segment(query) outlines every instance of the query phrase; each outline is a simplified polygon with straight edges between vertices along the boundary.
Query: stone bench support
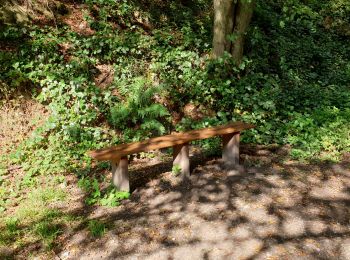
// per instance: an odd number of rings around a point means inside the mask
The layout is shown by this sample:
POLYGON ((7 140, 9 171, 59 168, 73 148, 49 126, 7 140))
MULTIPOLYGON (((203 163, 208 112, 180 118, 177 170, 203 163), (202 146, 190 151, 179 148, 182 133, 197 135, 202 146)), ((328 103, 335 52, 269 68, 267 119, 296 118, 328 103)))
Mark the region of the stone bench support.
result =
POLYGON ((185 178, 190 176, 190 169, 189 150, 189 145, 188 143, 184 143, 186 144, 177 145, 173 147, 173 166, 179 165, 178 166, 180 167, 181 171, 181 175, 184 179, 185 178))
POLYGON ((130 190, 129 180, 128 169, 128 159, 126 155, 119 160, 117 160, 111 161, 112 169, 112 180, 113 184, 117 189, 121 191, 125 191, 129 192, 130 190))
POLYGON ((222 141, 223 145, 222 152, 222 158, 224 165, 224 166, 229 167, 240 164, 239 163, 239 148, 240 136, 240 132, 236 132, 236 133, 227 134, 222 136, 222 141))

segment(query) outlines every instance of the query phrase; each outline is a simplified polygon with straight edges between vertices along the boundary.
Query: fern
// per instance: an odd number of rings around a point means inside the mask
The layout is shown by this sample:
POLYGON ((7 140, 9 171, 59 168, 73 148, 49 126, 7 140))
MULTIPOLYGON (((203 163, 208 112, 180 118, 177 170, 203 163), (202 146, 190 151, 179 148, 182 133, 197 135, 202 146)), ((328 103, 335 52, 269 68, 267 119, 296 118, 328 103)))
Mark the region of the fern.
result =
POLYGON ((138 114, 140 118, 152 118, 163 117, 169 114, 165 107, 159 104, 151 104, 150 106, 146 107, 143 109, 138 111, 138 114))
POLYGON ((120 82, 118 89, 119 93, 122 97, 122 101, 117 105, 111 108, 110 113, 110 119, 111 125, 120 130, 135 129, 133 136, 140 136, 140 133, 136 133, 136 131, 142 131, 141 136, 149 136, 156 133, 162 135, 165 131, 165 127, 163 124, 164 120, 169 114, 166 108, 160 104, 154 103, 154 98, 155 94, 161 93, 162 89, 159 87, 148 86, 148 81, 140 77, 133 80, 130 84, 126 84, 126 82, 120 82))

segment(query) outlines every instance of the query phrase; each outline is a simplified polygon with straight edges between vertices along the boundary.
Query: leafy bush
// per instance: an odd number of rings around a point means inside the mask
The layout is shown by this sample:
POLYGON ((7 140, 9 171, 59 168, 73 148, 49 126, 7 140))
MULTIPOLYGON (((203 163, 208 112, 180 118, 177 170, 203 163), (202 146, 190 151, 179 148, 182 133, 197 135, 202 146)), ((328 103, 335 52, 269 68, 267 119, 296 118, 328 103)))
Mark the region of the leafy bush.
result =
POLYGON ((350 120, 349 122, 350 114, 350 110, 348 107, 344 112, 334 107, 332 108, 326 108, 322 110, 316 110, 310 114, 293 113, 294 120, 290 122, 287 126, 289 132, 286 141, 293 145, 292 155, 298 158, 313 158, 333 160, 339 159, 342 151, 349 152, 350 150, 350 120))
POLYGON ((160 89, 156 87, 145 87, 146 81, 141 78, 137 78, 129 85, 120 85, 118 89, 120 95, 125 98, 118 105, 111 108, 111 124, 116 128, 124 131, 124 136, 127 137, 127 133, 130 133, 134 140, 141 139, 150 134, 157 135, 165 134, 166 130, 162 122, 162 118, 169 115, 169 114, 165 107, 160 104, 154 103, 153 99, 155 94, 160 93, 160 89))
MULTIPOLYGON (((48 107, 50 116, 44 125, 37 127, 33 134, 11 157, 13 162, 20 163, 26 171, 25 185, 36 185, 34 180, 35 175, 90 171, 91 159, 86 156, 86 151, 124 142, 139 140, 168 132, 173 129, 182 130, 204 127, 240 120, 256 124, 257 128, 246 132, 243 138, 244 142, 292 144, 292 154, 300 158, 339 158, 341 153, 349 151, 350 67, 348 38, 349 8, 344 0, 328 1, 270 0, 257 2, 253 20, 247 35, 245 58, 238 68, 228 53, 218 60, 210 59, 212 23, 211 0, 160 2, 148 1, 114 1, 86 0, 83 12, 86 21, 92 32, 88 34, 75 32, 58 19, 58 27, 33 25, 26 27, 2 26, 0 30, 0 42, 7 45, 0 48, 0 96, 9 98, 21 90, 29 90, 33 97, 48 107), (94 79, 103 72, 98 69, 101 64, 113 68, 113 75, 109 84, 102 86, 94 79), (197 121, 184 115, 184 108, 188 103, 203 107, 203 116, 197 121), (174 115, 180 115, 180 120, 172 120, 174 115)), ((124 196, 116 192, 101 194, 99 184, 91 180, 81 179, 82 184, 90 195, 90 204, 97 203, 108 205, 116 203, 124 196)), ((213 152, 218 145, 218 141, 214 140, 199 143, 213 152)), ((4 207, 4 202, 0 200, 0 209, 4 207)))
POLYGON ((100 184, 96 178, 91 179, 82 177, 79 181, 77 185, 81 188, 87 193, 86 203, 89 205, 98 204, 104 206, 115 206, 119 205, 121 200, 129 198, 130 194, 129 192, 125 192, 116 190, 115 188, 111 186, 107 189, 102 192, 100 188, 100 184))

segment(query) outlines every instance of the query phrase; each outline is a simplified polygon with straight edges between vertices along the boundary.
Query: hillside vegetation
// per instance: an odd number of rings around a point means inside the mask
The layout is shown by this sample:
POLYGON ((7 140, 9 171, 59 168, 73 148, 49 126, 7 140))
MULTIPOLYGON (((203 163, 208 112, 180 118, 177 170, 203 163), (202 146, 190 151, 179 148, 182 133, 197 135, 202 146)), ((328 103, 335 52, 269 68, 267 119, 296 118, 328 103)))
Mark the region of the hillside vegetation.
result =
MULTIPOLYGON (((49 116, 45 123, 36 128, 31 137, 21 144, 11 156, 11 162, 22 165, 30 176, 78 171, 90 164, 90 159, 84 154, 87 150, 125 142, 135 141, 177 130, 196 128, 240 120, 256 124, 257 128, 246 134, 243 141, 260 144, 278 143, 291 145, 293 157, 308 159, 339 159, 342 152, 349 151, 350 85, 349 5, 344 1, 261 1, 257 2, 252 23, 248 32, 243 62, 237 68, 229 55, 214 60, 210 58, 212 31, 211 1, 204 0, 164 2, 148 1, 123 1, 88 0, 81 2, 50 2, 52 16, 38 15, 29 23, 9 23, 4 20, 0 35, 1 46, 0 59, 2 65, 0 75, 2 103, 25 92, 46 106, 49 111, 49 116)), ((216 147, 217 142, 205 142, 206 147, 216 147)))
POLYGON ((62 2, 63 7, 56 10, 55 17, 39 17, 28 26, 2 26, 1 39, 3 46, 0 58, 3 65, 1 69, 1 86, 3 95, 8 96, 20 89, 30 90, 38 101, 48 106, 51 115, 46 123, 34 132, 34 136, 19 150, 17 158, 22 161, 39 161, 41 156, 51 154, 53 162, 63 157, 70 159, 58 162, 66 172, 72 158, 77 158, 88 149, 134 140, 179 129, 193 128, 220 123, 230 120, 242 120, 256 124, 257 128, 246 135, 245 141, 259 143, 288 143, 294 146, 294 155, 305 157, 318 157, 324 151, 328 151, 332 159, 350 146, 346 142, 349 111, 349 83, 350 79, 349 50, 349 7, 345 1, 309 1, 305 4, 298 1, 258 1, 246 44, 246 56, 239 68, 235 67, 228 56, 218 60, 210 60, 212 22, 211 17, 211 1, 175 1, 171 3, 150 1, 100 1, 88 0, 81 3, 62 2), (34 149, 36 156, 29 156, 34 149))
MULTIPOLYGON (((343 154, 350 151, 350 8, 347 0, 325 1, 273 0, 258 0, 246 38, 244 59, 238 68, 229 54, 217 59, 211 59, 212 37, 212 0, 141 1, 121 0, 39 1, 2 2, 0 35, 0 104, 17 103, 24 96, 35 100, 45 107, 46 120, 34 126, 35 130, 23 141, 2 155, 0 162, 0 209, 5 212, 21 189, 33 189, 41 185, 41 176, 55 176, 57 183, 62 183, 62 174, 73 173, 80 177, 79 185, 91 194, 88 204, 117 205, 116 198, 121 199, 128 195, 116 193, 100 194, 97 180, 89 177, 92 169, 99 171, 108 167, 104 162, 96 166, 86 154, 88 150, 147 138, 176 131, 205 127, 239 120, 255 124, 257 128, 244 133, 243 142, 258 144, 275 144, 291 146, 290 153, 295 158, 303 160, 339 160, 343 154), (21 167, 24 173, 17 186, 1 176, 7 176, 9 167, 21 167), (18 10, 25 13, 25 18, 17 19, 18 10)), ((218 140, 198 142, 206 149, 214 152, 219 145, 218 140)), ((63 194, 50 197, 53 201, 63 194)))

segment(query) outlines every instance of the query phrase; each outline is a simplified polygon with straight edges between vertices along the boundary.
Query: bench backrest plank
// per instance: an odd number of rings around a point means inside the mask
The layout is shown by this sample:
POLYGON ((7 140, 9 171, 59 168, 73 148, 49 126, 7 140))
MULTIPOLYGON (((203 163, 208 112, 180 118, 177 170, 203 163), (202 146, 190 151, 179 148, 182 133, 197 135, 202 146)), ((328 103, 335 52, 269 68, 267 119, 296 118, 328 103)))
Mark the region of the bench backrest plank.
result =
POLYGON ((149 151, 163 148, 172 147, 176 145, 180 145, 191 141, 204 139, 216 136, 224 135, 242 131, 247 129, 254 128, 254 125, 249 124, 241 122, 236 122, 231 124, 208 128, 188 131, 189 132, 175 133, 172 134, 148 139, 143 141, 119 145, 111 147, 98 150, 91 151, 87 154, 96 159, 101 161, 108 160, 117 160, 124 156, 136 153, 149 151))

